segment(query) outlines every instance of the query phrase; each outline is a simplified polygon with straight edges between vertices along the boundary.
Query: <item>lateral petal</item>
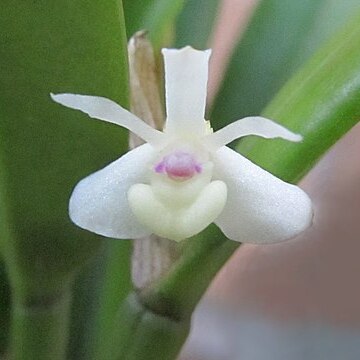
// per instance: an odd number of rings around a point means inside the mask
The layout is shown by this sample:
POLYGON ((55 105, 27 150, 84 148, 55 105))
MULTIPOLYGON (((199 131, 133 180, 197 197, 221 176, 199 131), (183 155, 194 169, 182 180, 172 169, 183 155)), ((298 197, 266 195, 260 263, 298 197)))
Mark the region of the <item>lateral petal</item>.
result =
POLYGON ((257 117, 248 117, 238 120, 207 136, 204 140, 212 149, 217 149, 225 145, 238 138, 250 135, 254 135, 269 139, 274 138, 281 138, 289 141, 298 142, 302 140, 302 136, 292 132, 278 123, 263 117, 255 116, 257 117))
POLYGON ((94 118, 119 125, 131 131, 147 142, 155 145, 164 140, 164 134, 161 132, 151 127, 130 112, 111 100, 103 97, 84 95, 72 94, 68 94, 50 94, 51 98, 56 102, 64 106, 81 111, 94 118))

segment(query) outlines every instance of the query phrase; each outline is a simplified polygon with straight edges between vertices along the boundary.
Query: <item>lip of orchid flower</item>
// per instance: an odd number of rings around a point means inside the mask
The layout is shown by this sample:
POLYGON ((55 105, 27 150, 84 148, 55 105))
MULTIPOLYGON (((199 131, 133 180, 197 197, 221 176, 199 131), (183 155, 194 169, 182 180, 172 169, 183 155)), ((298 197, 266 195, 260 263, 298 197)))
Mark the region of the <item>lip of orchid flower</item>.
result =
POLYGON ((102 235, 115 238, 139 238, 152 233, 178 241, 196 234, 213 222, 220 227, 226 236, 235 241, 255 243, 270 243, 282 241, 294 237, 311 225, 313 214, 310 198, 299 187, 283 182, 224 145, 242 136, 255 135, 270 139, 279 138, 294 142, 301 141, 301 136, 268 119, 260 117, 248 117, 235 122, 214 133, 210 132, 208 124, 204 119, 209 57, 211 50, 201 51, 186 47, 182 49, 164 49, 166 102, 167 119, 163 132, 155 130, 129 112, 110 100, 100 97, 69 94, 50 94, 53 100, 65 106, 85 112, 91 117, 120 125, 132 131, 148 143, 132 150, 108 166, 84 179, 76 186, 70 199, 69 214, 74 223, 81 227, 102 235))

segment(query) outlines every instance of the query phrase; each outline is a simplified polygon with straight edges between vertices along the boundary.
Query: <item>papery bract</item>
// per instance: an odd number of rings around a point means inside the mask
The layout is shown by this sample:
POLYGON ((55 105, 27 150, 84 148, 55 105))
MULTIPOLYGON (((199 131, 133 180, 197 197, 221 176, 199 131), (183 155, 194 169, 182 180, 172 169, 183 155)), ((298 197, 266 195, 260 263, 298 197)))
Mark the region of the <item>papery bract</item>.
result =
POLYGON ((123 239, 144 237, 152 233, 178 241, 195 235, 213 222, 219 226, 226 236, 235 241, 254 243, 273 243, 291 238, 310 226, 312 219, 312 210, 310 198, 299 187, 283 182, 224 145, 238 138, 249 135, 255 135, 267 138, 282 138, 289 141, 300 141, 302 137, 263 117, 248 117, 237 121, 214 133, 204 118, 210 50, 200 51, 186 47, 180 50, 164 49, 167 117, 163 132, 153 129, 135 116, 112 101, 101 97, 69 94, 51 95, 53 100, 65 106, 83 111, 91 117, 117 124, 130 130, 148 143, 129 152, 103 169, 82 180, 75 188, 71 197, 69 209, 72 221, 79 226, 104 236, 123 239))

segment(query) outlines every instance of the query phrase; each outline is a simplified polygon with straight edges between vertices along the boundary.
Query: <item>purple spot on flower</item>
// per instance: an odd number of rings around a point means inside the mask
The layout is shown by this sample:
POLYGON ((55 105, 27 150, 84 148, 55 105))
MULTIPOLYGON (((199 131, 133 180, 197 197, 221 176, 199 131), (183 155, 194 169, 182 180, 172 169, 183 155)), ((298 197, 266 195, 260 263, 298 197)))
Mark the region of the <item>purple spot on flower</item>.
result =
POLYGON ((200 173, 202 170, 201 164, 196 161, 193 155, 185 152, 178 151, 168 155, 163 158, 161 162, 155 165, 154 170, 158 173, 165 173, 171 178, 175 180, 186 180, 190 178, 196 174, 194 173, 200 173))
POLYGON ((157 173, 164 173, 165 171, 165 166, 164 161, 163 161, 159 163, 154 167, 156 168, 154 168, 157 173))

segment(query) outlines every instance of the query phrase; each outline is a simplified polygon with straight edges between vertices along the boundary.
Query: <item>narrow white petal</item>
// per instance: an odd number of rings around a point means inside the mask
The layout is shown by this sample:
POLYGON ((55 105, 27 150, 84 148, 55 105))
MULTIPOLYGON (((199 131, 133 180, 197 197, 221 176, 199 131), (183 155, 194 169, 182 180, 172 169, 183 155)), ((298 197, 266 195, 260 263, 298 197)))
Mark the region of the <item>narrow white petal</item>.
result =
POLYGON ((124 239, 131 239, 145 236, 151 233, 138 222, 128 205, 127 194, 129 189, 133 184, 146 181, 146 174, 149 168, 149 164, 154 160, 155 152, 150 144, 145 144, 131 151, 102 169, 90 175, 78 183, 74 190, 70 200, 69 209, 70 217, 74 223, 83 228, 104 236, 108 237, 124 239))
POLYGON ((155 145, 156 144, 163 140, 164 134, 159 131, 154 129, 141 120, 130 112, 111 100, 106 98, 95 96, 72 94, 50 94, 52 99, 56 102, 64 106, 81 111, 87 114, 91 117, 108 122, 119 125, 131 131, 147 142, 155 145))
POLYGON ((219 226, 226 236, 233 240, 246 243, 266 244, 278 242, 292 238, 310 226, 312 221, 313 213, 310 199, 305 192, 296 186, 282 181, 254 164, 239 154, 226 147, 221 147, 213 156, 215 176, 225 182, 228 188, 228 199, 224 209, 215 222, 219 226))
POLYGON ((261 117, 246 117, 230 124, 214 133, 207 136, 204 140, 214 149, 219 148, 238 138, 250 135, 254 135, 269 139, 272 138, 281 138, 289 141, 298 142, 302 140, 302 136, 294 133, 281 125, 271 120, 261 117))
POLYGON ((207 88, 208 72, 208 61, 212 50, 199 51, 188 46, 179 50, 175 49, 163 49, 162 52, 164 56, 165 72, 166 106, 167 118, 166 131, 177 133, 186 131, 190 133, 194 133, 203 134, 205 127, 205 123, 204 119, 207 88))

